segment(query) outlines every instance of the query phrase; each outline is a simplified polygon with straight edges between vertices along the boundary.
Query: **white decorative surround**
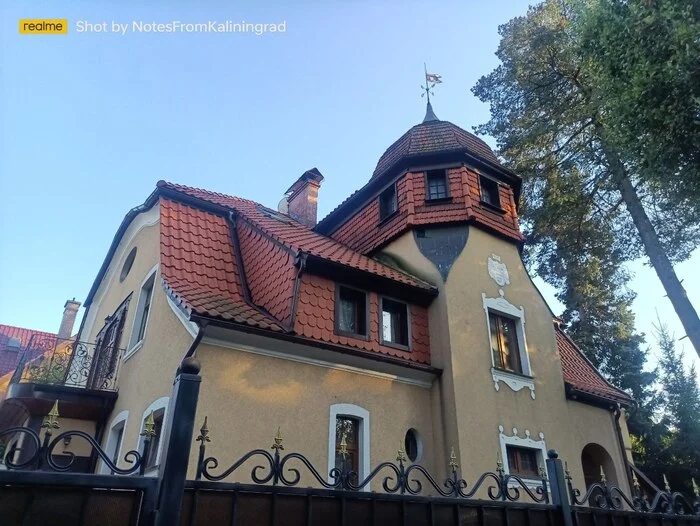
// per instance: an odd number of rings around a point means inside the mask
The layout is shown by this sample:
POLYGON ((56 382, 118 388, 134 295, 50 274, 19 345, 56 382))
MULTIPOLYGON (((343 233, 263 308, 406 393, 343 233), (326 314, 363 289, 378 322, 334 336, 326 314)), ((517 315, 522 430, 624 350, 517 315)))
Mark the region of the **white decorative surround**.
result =
MULTIPOLYGON (((339 403, 330 406, 329 432, 328 443, 328 474, 335 466, 336 444, 336 420, 338 416, 344 416, 356 418, 359 422, 359 442, 358 446, 359 456, 359 464, 358 482, 367 477, 370 472, 371 467, 370 460, 370 416, 367 410, 359 406, 352 404, 339 403)), ((370 491, 370 483, 368 483, 361 489, 364 491, 370 491)), ((335 480, 328 475, 328 482, 332 484, 335 480)))
POLYGON ((516 392, 528 387, 532 399, 535 400, 535 382, 531 375, 531 371, 524 328, 525 324, 524 308, 513 305, 505 299, 503 290, 499 289, 499 298, 489 298, 482 292, 482 299, 487 323, 489 342, 489 348, 492 348, 491 333, 489 322, 489 311, 507 316, 515 320, 519 351, 523 374, 509 372, 496 367, 492 357, 492 374, 495 390, 499 391, 500 387, 499 382, 503 382, 516 392))
POLYGON ((496 283, 500 288, 510 284, 509 276, 507 266, 501 262, 500 256, 492 254, 488 257, 487 266, 489 275, 496 283))
MULTIPOLYGON (((525 437, 521 438, 518 433, 518 429, 513 427, 511 436, 506 435, 504 431, 504 426, 498 425, 501 456, 505 472, 510 474, 510 467, 508 461, 507 446, 509 445, 536 450, 538 466, 544 467, 547 456, 547 452, 544 433, 540 432, 537 439, 533 439, 529 430, 525 429, 525 437)), ((540 479, 522 479, 530 487, 541 487, 542 483, 540 479)))

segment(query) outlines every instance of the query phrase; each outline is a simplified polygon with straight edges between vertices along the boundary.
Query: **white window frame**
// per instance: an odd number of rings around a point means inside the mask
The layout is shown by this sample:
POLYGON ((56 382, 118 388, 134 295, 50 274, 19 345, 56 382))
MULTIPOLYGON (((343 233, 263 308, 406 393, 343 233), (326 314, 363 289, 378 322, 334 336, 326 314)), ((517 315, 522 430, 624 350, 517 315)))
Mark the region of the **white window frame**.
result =
POLYGON ((153 298, 155 293, 158 268, 157 264, 151 268, 141 283, 139 290, 139 295, 136 309, 132 324, 132 328, 129 340, 129 345, 123 359, 125 361, 135 354, 142 347, 147 335, 148 326, 153 308, 153 298), (136 341, 146 301, 146 296, 144 288, 152 279, 153 285, 150 294, 150 304, 143 336, 141 340, 136 341))
MULTIPOLYGON (((153 412, 163 409, 163 422, 161 428, 161 434, 166 431, 169 400, 169 397, 161 397, 150 404, 143 413, 141 420, 139 433, 137 450, 141 452, 144 439, 141 434, 144 430, 145 419, 153 412)), ((149 470, 145 472, 145 476, 152 476, 156 475, 159 469, 164 441, 162 436, 160 436, 156 453, 156 458, 154 464, 149 470)))
POLYGON ((492 365, 491 369, 495 390, 499 391, 500 387, 499 382, 503 382, 516 392, 528 387, 532 399, 535 400, 535 384, 530 364, 525 333, 525 313, 523 307, 516 307, 505 299, 503 291, 499 289, 500 297, 496 298, 489 298, 482 292, 482 301, 485 314, 489 347, 492 365), (489 312, 513 319, 515 322, 518 345, 522 369, 522 374, 507 371, 497 368, 493 358, 490 321, 489 312))
MULTIPOLYGON (((510 468, 508 460, 507 445, 523 448, 531 449, 536 451, 538 468, 541 466, 546 466, 547 452, 544 433, 540 432, 538 435, 539 440, 533 439, 529 430, 525 430, 525 438, 519 436, 517 428, 513 427, 511 436, 506 435, 504 431, 504 426, 498 425, 501 456, 505 473, 510 475, 510 468)), ((543 485, 541 479, 533 479, 520 477, 526 484, 529 488, 534 489, 543 485)), ((517 485, 517 482, 510 481, 509 486, 517 485)))
MULTIPOLYGON (((339 403, 330 406, 329 432, 328 449, 328 482, 333 484, 334 480, 330 475, 330 471, 335 467, 336 437, 336 423, 337 417, 350 417, 358 420, 359 424, 358 436, 359 440, 358 448, 359 452, 358 466, 360 473, 358 473, 358 483, 362 481, 370 472, 371 467, 370 460, 370 416, 369 411, 359 406, 353 404, 339 403)), ((361 489, 364 491, 370 491, 370 484, 369 482, 361 489)))
MULTIPOLYGON (((128 421, 129 411, 127 410, 123 410, 114 417, 111 422, 108 429, 107 439, 105 443, 104 451, 109 455, 112 448, 113 448, 115 439, 114 434, 115 428, 121 425, 122 427, 122 439, 117 452, 115 451, 117 462, 121 459, 121 455, 126 437, 126 430, 128 421)), ((101 462, 100 473, 105 474, 111 474, 111 471, 105 462, 101 462)), ((114 458, 115 454, 112 454, 112 458, 114 458)))

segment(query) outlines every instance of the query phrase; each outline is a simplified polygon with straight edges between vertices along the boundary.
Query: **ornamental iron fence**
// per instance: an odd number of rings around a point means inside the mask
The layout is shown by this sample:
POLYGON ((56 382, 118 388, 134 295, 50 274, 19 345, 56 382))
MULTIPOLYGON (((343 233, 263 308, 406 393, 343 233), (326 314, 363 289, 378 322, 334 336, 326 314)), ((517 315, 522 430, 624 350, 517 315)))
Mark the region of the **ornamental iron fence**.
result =
MULTIPOLYGON (((668 486, 652 495, 646 495, 634 477, 633 496, 608 480, 601 468, 601 479, 580 492, 556 451, 550 450, 536 482, 505 471, 499 458, 495 470, 483 473, 471 483, 462 478, 455 453, 450 453, 446 478, 437 477, 422 465, 409 463, 401 447, 394 460, 379 463, 363 477, 349 468, 332 468, 326 477, 304 454, 287 450, 279 428, 270 447, 251 450, 227 464, 206 452, 212 440, 206 417, 195 439, 194 424, 200 381, 198 364, 192 358, 184 360, 178 371, 161 440, 164 444, 157 477, 145 476, 151 442, 156 438, 152 414, 145 423, 140 451, 126 452, 121 468, 90 434, 80 431, 55 432, 60 429, 58 404, 54 405, 38 430, 18 426, 1 432, 0 437, 11 441, 4 454, 5 470, 0 470, 0 515, 3 525, 71 525, 190 526, 227 524, 268 526, 377 524, 392 526, 424 525, 517 526, 700 526, 700 490, 693 479, 694 498, 689 499, 668 486), (69 437, 85 441, 113 475, 69 473, 74 456, 66 453, 59 462, 54 450, 69 437), (191 445, 198 445, 195 478, 186 480, 191 445), (363 491, 373 481, 380 482, 381 492, 363 491), (227 482, 238 475, 251 479, 252 483, 227 482)), ((341 442, 339 455, 347 454, 341 442)))

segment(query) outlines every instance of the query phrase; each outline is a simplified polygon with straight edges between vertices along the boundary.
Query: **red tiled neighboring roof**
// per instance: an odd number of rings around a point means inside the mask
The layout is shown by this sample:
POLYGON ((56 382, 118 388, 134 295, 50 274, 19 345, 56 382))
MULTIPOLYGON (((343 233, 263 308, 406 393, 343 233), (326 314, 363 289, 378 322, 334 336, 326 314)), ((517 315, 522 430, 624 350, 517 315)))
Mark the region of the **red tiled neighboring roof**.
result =
POLYGON ((435 289, 432 285, 370 258, 330 238, 316 232, 287 216, 249 200, 163 181, 159 181, 158 188, 165 188, 236 211, 266 234, 293 251, 299 250, 322 259, 357 269, 410 286, 428 290, 435 289), (280 216, 283 220, 275 219, 280 216))
POLYGON ((12 326, 0 324, 0 376, 14 371, 22 355, 22 351, 32 342, 32 348, 36 347, 37 349, 52 348, 55 344, 57 338, 57 334, 12 326))
POLYGON ((633 398, 623 391, 616 388, 603 378, 599 372, 570 338, 555 323, 555 332, 558 351, 561 359, 564 378, 565 382, 578 391, 623 404, 629 404, 633 402, 633 398))
POLYGON ((34 341, 40 340, 44 341, 53 339, 54 341, 57 337, 57 334, 18 327, 0 324, 0 346, 5 346, 12 339, 19 340, 21 348, 25 348, 29 343, 34 335, 34 341))
POLYGON ((409 130, 390 146, 380 158, 371 178, 376 178, 387 172, 403 158, 453 151, 462 150, 474 154, 496 164, 500 163, 489 146, 480 138, 447 121, 434 120, 418 124, 409 130))
POLYGON ((247 303, 244 299, 239 270, 235 260, 230 227, 225 218, 166 199, 161 199, 161 272, 165 287, 169 290, 171 296, 190 312, 265 329, 281 331, 281 326, 273 319, 247 303))

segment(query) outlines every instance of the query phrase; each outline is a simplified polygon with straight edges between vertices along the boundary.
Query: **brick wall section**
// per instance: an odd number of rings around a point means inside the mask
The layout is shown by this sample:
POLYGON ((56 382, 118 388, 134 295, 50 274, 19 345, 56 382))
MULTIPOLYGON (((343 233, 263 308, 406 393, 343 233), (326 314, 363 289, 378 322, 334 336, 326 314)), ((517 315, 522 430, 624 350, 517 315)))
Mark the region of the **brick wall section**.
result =
POLYGON ((502 206, 504 213, 500 213, 480 204, 479 174, 465 167, 457 167, 448 170, 451 203, 426 204, 425 172, 414 172, 405 174, 397 183, 399 212, 387 222, 380 224, 378 200, 374 199, 331 234, 333 238, 365 254, 373 252, 404 231, 412 225, 428 225, 471 220, 516 241, 524 239, 519 231, 512 189, 501 185, 499 189, 502 206))
POLYGON ((378 353, 426 364, 430 363, 428 316, 427 309, 414 305, 410 305, 411 323, 411 351, 404 351, 380 344, 379 331, 379 296, 375 293, 370 293, 370 307, 369 340, 350 338, 338 335, 334 333, 335 310, 334 305, 336 284, 328 279, 306 274, 302 278, 298 301, 295 328, 297 334, 320 341, 347 346, 366 351, 378 353))
POLYGON ((252 303, 263 308, 284 325, 288 325, 291 321, 291 315, 294 285, 296 274, 292 255, 287 251, 253 228, 244 221, 238 221, 237 225, 238 237, 241 247, 242 259, 246 278, 250 291, 252 303))

